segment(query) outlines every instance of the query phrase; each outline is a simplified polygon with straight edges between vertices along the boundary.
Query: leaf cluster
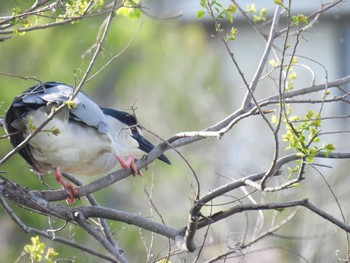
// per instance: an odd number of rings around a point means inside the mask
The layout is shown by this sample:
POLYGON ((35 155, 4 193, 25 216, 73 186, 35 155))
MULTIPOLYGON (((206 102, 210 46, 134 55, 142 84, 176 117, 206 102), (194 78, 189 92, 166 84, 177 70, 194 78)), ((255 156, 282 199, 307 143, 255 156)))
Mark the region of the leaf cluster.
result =
POLYGON ((118 9, 116 13, 118 15, 123 16, 129 19, 134 20, 132 19, 137 19, 141 16, 142 12, 140 8, 140 0, 126 0, 123 6, 118 9))
POLYGON ((52 259, 60 254, 57 252, 52 248, 51 247, 46 250, 45 251, 46 246, 45 243, 41 242, 38 235, 34 237, 31 237, 31 244, 26 244, 24 247, 24 251, 25 255, 29 257, 32 263, 33 262, 39 262, 52 263, 55 261, 52 259))
MULTIPOLYGON (((223 30, 220 23, 218 21, 222 19, 226 19, 230 24, 234 24, 233 16, 237 11, 237 6, 233 4, 231 4, 227 7, 225 7, 220 3, 215 0, 210 1, 204 0, 200 0, 200 5, 206 10, 199 10, 197 13, 197 18, 201 18, 206 14, 208 14, 213 17, 216 22, 216 31, 218 31, 222 32, 223 30)), ((230 41, 231 40, 235 40, 237 32, 238 32, 237 28, 233 27, 232 26, 226 38, 226 42, 230 41)))
POLYGON ((27 28, 32 26, 34 24, 32 23, 31 23, 29 19, 24 18, 20 19, 20 15, 22 11, 19 7, 16 7, 12 9, 12 17, 9 22, 10 25, 15 27, 13 29, 13 34, 16 35, 22 36, 26 33, 25 32, 21 32, 17 29, 20 28, 27 28))
POLYGON ((267 9, 266 8, 262 8, 259 12, 256 8, 255 4, 253 2, 252 4, 248 4, 246 9, 246 13, 251 13, 252 15, 252 21, 255 23, 261 22, 265 22, 266 20, 267 9))
MULTIPOLYGON (((99 10, 104 4, 104 0, 95 0, 91 1, 85 0, 66 0, 64 6, 62 14, 59 15, 57 20, 59 21, 63 19, 78 17, 79 17, 85 14, 90 7, 94 10, 99 10)), ((73 23, 77 23, 78 21, 79 20, 75 20, 71 22, 73 23)))
POLYGON ((282 135, 282 140, 290 144, 284 150, 290 150, 292 149, 298 152, 298 155, 304 158, 307 162, 312 163, 315 156, 320 152, 321 152, 326 156, 334 150, 335 148, 333 144, 324 142, 321 147, 316 144, 320 142, 319 134, 321 126, 321 113, 316 113, 312 110, 308 110, 308 111, 302 119, 298 116, 293 116, 289 118, 286 122, 286 133, 282 135))
POLYGON ((309 23, 307 16, 306 16, 302 14, 299 14, 295 16, 292 16, 292 26, 296 26, 304 24, 305 25, 309 23))

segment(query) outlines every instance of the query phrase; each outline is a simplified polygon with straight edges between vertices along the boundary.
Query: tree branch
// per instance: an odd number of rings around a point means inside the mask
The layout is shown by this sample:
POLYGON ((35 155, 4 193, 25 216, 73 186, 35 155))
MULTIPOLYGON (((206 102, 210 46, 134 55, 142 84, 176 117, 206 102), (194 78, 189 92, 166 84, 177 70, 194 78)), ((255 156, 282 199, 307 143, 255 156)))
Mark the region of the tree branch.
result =
POLYGON ((75 219, 79 226, 80 226, 87 231, 86 232, 93 236, 97 241, 103 245, 103 247, 113 255, 114 255, 118 263, 127 263, 127 261, 125 257, 124 256, 124 251, 120 250, 111 244, 96 228, 92 226, 88 223, 86 218, 84 217, 82 213, 75 211, 74 214, 75 219))
POLYGON ((276 36, 277 36, 279 20, 281 10, 280 9, 280 5, 277 5, 275 11, 271 27, 269 36, 266 44, 265 49, 260 61, 257 69, 244 99, 243 100, 242 108, 247 108, 251 104, 252 96, 256 89, 261 76, 266 64, 274 41, 276 36))
POLYGON ((3 195, 0 194, 0 202, 11 218, 24 232, 36 234, 49 239, 53 240, 71 247, 73 247, 85 252, 86 252, 99 258, 107 260, 111 262, 117 262, 111 257, 103 254, 90 248, 72 241, 70 240, 57 235, 53 236, 52 234, 49 234, 49 231, 45 231, 30 227, 25 224, 16 214, 3 198, 3 195))

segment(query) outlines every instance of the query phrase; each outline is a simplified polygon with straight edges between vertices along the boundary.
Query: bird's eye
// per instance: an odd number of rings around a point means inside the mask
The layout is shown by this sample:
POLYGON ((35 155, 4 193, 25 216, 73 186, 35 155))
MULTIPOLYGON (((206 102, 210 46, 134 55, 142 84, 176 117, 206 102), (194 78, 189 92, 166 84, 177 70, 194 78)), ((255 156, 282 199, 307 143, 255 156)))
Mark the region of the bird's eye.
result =
POLYGON ((132 134, 137 133, 138 132, 136 127, 134 126, 135 127, 131 127, 130 130, 132 134))

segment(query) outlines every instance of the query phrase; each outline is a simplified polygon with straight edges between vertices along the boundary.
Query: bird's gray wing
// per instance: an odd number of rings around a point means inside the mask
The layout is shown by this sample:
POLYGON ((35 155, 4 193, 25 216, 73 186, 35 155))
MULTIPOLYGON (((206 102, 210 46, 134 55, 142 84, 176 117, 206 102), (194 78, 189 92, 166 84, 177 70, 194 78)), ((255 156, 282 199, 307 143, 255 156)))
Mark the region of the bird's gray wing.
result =
MULTIPOLYGON (((74 89, 67 85, 61 83, 51 82, 45 82, 32 87, 27 90, 15 98, 13 102, 7 110, 4 122, 4 126, 8 134, 10 134, 10 141, 15 148, 25 139, 24 134, 27 125, 23 122, 23 118, 29 111, 39 109, 40 107, 52 105, 59 105, 68 100, 74 89)), ((68 108, 70 121, 75 121, 84 123, 89 126, 95 127, 100 133, 108 133, 108 127, 105 115, 96 103, 89 98, 85 93, 79 92, 74 100, 73 107, 68 108)), ((37 171, 41 172, 41 166, 35 159, 28 144, 19 150, 19 154, 37 171)))
MULTIPOLYGON (((62 83, 51 82, 47 82, 30 88, 15 99, 12 106, 17 107, 38 108, 50 104, 55 104, 59 105, 68 100, 74 90, 72 87, 62 83)), ((79 92, 75 98, 72 105, 69 110, 70 114, 70 118, 76 121, 82 122, 89 126, 96 127, 100 133, 108 133, 108 128, 105 115, 97 104, 87 95, 83 92, 79 92)))

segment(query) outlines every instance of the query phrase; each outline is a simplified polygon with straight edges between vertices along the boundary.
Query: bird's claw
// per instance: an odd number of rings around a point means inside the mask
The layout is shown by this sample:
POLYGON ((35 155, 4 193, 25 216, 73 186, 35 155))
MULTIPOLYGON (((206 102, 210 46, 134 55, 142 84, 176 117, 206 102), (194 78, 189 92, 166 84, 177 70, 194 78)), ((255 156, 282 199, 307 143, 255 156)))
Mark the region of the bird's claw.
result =
POLYGON ((74 203, 76 198, 80 200, 79 194, 77 189, 73 186, 72 185, 67 183, 66 186, 62 186, 63 189, 67 190, 67 193, 68 197, 66 199, 66 203, 69 205, 74 203))
POLYGON ((59 168, 54 168, 54 174, 57 181, 61 184, 63 189, 66 190, 67 190, 67 194, 68 196, 66 200, 67 204, 71 204, 75 202, 75 198, 78 198, 80 201, 78 190, 72 185, 64 180, 61 173, 58 169, 59 168))
POLYGON ((137 160, 136 157, 135 157, 131 155, 126 158, 126 160, 125 160, 120 156, 116 155, 118 156, 116 156, 122 168, 126 170, 130 168, 131 168, 134 177, 135 176, 137 175, 142 176, 142 174, 138 169, 136 166, 135 161, 137 160))

